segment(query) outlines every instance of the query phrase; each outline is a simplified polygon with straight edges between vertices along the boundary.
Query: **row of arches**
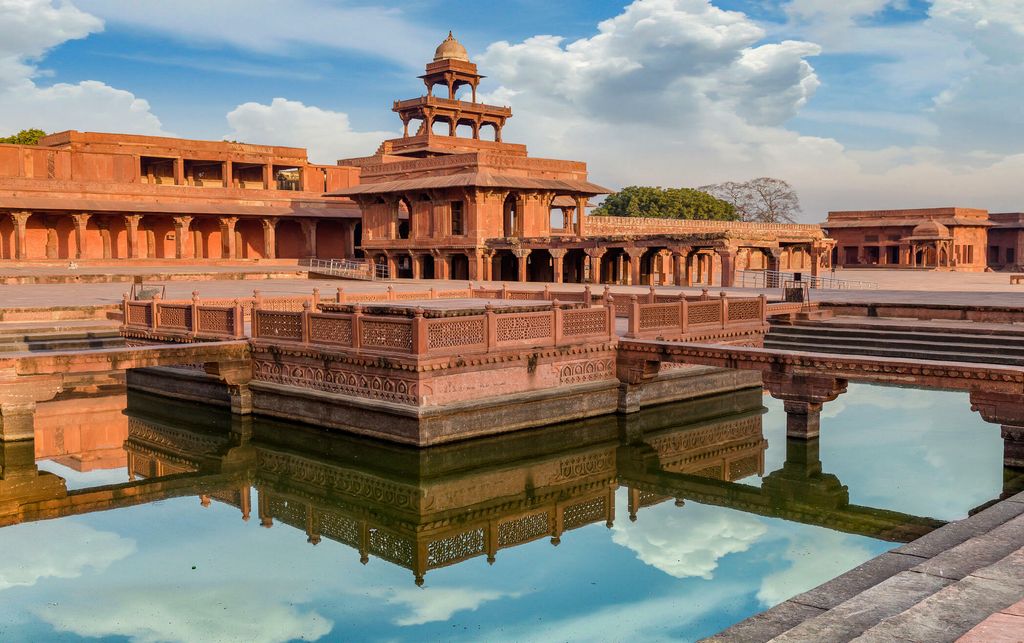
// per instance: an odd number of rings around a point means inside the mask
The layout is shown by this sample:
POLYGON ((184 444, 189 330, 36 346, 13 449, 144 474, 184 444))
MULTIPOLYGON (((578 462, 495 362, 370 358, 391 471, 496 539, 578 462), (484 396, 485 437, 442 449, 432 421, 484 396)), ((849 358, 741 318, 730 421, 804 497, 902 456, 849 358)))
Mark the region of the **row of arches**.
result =
POLYGON ((224 218, 214 216, 176 217, 169 215, 90 215, 81 226, 72 215, 32 213, 20 225, 14 217, 0 215, 0 259, 19 260, 124 259, 135 258, 158 259, 249 259, 321 257, 326 258, 346 258, 356 255, 355 247, 360 243, 361 226, 358 222, 336 219, 314 220, 292 219, 239 218, 226 225, 224 218))

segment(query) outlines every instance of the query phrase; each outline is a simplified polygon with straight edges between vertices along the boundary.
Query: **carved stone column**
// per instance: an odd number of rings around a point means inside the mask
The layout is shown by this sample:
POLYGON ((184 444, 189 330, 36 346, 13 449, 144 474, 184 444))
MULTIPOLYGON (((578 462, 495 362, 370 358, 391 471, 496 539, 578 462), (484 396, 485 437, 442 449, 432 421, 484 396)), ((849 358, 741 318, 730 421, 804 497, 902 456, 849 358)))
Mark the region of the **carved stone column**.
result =
POLYGON ((139 225, 143 216, 138 214, 124 216, 127 235, 127 240, 128 254, 130 259, 135 259, 139 257, 138 236, 139 225))
POLYGON ((586 248, 585 252, 589 258, 589 262, 590 272, 588 282, 595 284, 600 283, 601 277, 601 260, 606 251, 605 248, 586 248))
POLYGON ((847 390, 847 380, 829 377, 808 376, 769 372, 763 374, 764 385, 772 396, 783 401, 787 417, 787 437, 805 439, 816 438, 820 432, 820 413, 823 403, 832 401, 847 390))
POLYGON ((306 251, 306 256, 310 258, 316 257, 317 251, 317 247, 316 230, 317 224, 315 220, 307 219, 299 220, 305 237, 306 251))
POLYGON ((264 258, 268 259, 272 259, 276 257, 276 229, 277 217, 268 217, 261 220, 263 231, 264 246, 263 253, 264 258))
POLYGON ((673 279, 674 285, 681 287, 690 285, 689 256, 691 249, 689 246, 679 246, 671 249, 673 261, 673 279))
POLYGON ((531 253, 531 249, 527 248, 517 248, 512 251, 517 260, 518 274, 518 282, 526 282, 528 277, 528 258, 531 253))
POLYGON ((555 249, 549 249, 553 264, 553 278, 555 283, 563 283, 564 262, 563 262, 566 250, 562 248, 555 249))
POLYGON ((236 258, 236 247, 235 230, 238 218, 236 217, 223 217, 220 221, 222 253, 222 258, 228 259, 232 259, 236 258))
POLYGON ((629 281, 630 285, 645 285, 641 283, 641 262, 643 254, 646 252, 647 248, 628 247, 624 251, 628 254, 630 261, 630 277, 629 281))
POLYGON ((187 249, 190 238, 190 226, 193 216, 174 216, 175 240, 175 258, 182 259, 187 257, 188 253, 187 249))
POLYGON ((88 213, 76 213, 71 215, 74 223, 76 248, 75 251, 75 259, 81 259, 84 254, 84 248, 86 228, 88 221, 91 215, 88 213))
POLYGON ((15 235, 14 242, 15 258, 19 260, 23 260, 27 259, 27 252, 26 235, 27 221, 33 212, 28 211, 19 211, 10 213, 10 215, 15 228, 15 235))
POLYGON ((587 199, 586 197, 578 196, 575 197, 576 207, 576 216, 575 235, 579 237, 583 237, 585 228, 584 220, 585 210, 587 199))
POLYGON ((721 267, 722 271, 721 278, 721 287, 725 288, 734 286, 735 280, 735 271, 736 249, 731 247, 716 248, 716 251, 721 259, 721 267))

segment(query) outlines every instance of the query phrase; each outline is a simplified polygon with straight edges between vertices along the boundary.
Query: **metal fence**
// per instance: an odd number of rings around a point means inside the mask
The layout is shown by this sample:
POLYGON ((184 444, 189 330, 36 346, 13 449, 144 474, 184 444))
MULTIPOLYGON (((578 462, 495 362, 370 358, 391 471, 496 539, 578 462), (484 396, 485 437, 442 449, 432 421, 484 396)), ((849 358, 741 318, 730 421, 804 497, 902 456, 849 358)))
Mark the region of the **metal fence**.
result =
POLYGON ((310 273, 339 278, 362 280, 386 280, 391 278, 387 264, 375 264, 367 260, 353 259, 311 259, 301 259, 298 266, 307 268, 310 273))
POLYGON ((784 283, 788 281, 797 281, 795 275, 800 274, 800 281, 806 283, 808 288, 821 289, 856 290, 873 290, 878 289, 878 285, 873 282, 839 279, 829 276, 814 276, 807 273, 800 273, 760 270, 737 271, 736 279, 734 283, 735 287, 762 288, 782 288, 784 283))

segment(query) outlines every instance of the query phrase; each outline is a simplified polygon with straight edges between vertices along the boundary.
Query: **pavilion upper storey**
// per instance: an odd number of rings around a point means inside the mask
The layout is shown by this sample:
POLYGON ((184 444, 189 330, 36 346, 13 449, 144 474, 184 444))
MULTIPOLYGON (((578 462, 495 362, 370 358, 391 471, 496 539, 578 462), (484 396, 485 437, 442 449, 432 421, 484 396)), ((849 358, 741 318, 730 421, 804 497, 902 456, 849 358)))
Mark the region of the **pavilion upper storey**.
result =
POLYGON ((255 145, 222 141, 207 141, 137 135, 66 131, 43 137, 36 146, 0 145, 0 179, 6 184, 23 179, 33 182, 23 186, 30 191, 36 181, 118 184, 129 186, 179 186, 308 193, 303 196, 319 198, 325 191, 342 188, 358 182, 358 169, 333 165, 317 165, 309 162, 303 148, 255 145))

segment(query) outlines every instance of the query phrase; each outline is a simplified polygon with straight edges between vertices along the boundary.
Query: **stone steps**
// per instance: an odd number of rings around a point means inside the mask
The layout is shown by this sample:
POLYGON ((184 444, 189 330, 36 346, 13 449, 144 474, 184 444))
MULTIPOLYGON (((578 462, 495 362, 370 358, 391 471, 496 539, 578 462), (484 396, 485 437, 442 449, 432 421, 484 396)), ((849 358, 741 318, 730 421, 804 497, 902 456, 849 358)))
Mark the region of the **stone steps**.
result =
POLYGON ((949 524, 917 540, 871 560, 833 580, 748 619, 707 640, 717 642, 753 642, 858 641, 868 643, 887 641, 954 641, 990 615, 1024 598, 1024 494, 1019 494, 965 519, 949 524))
POLYGON ((87 321, 83 322, 54 322, 43 324, 0 324, 0 353, 38 351, 71 350, 118 347, 124 345, 124 339, 120 336, 117 323, 106 321, 87 321))
POLYGON ((792 325, 773 325, 765 339, 765 348, 828 353, 879 356, 899 358, 998 364, 1024 366, 1024 332, 993 332, 991 328, 980 332, 960 328, 936 330, 932 328, 917 330, 851 327, 829 323, 813 324, 800 323, 792 325))

